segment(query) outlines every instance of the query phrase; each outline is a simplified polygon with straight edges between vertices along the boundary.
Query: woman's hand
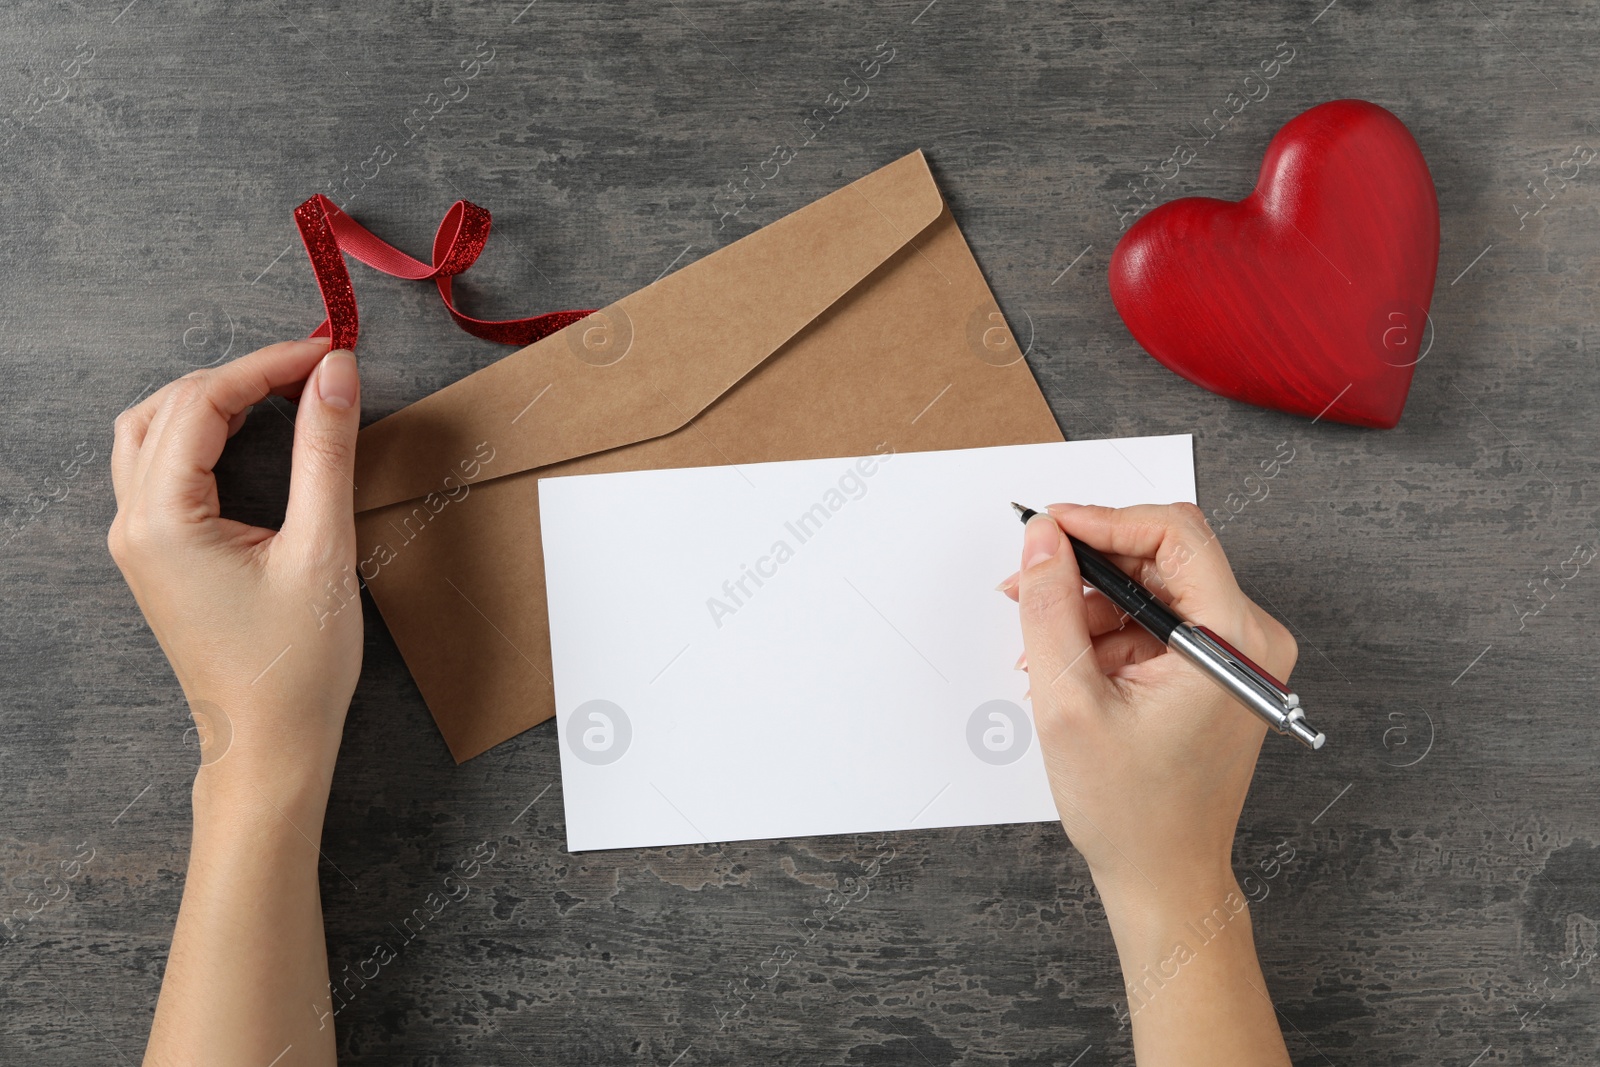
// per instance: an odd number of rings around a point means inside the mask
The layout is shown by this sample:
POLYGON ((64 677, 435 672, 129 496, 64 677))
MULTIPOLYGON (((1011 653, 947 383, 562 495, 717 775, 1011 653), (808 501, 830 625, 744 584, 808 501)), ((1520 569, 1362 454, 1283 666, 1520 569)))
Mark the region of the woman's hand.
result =
POLYGON ((1068 833, 1098 881, 1138 896, 1187 884, 1225 884, 1230 880, 1232 841, 1266 725, 1095 591, 1086 591, 1062 529, 1102 552, 1189 621, 1207 626, 1283 681, 1296 661, 1296 644, 1286 629, 1241 593, 1221 548, 1197 507, 1181 504, 1117 509, 1056 504, 1026 526, 1022 570, 1006 591, 1019 599, 1032 703, 1057 805, 1068 833))
POLYGON ((279 806, 311 804, 320 820, 319 796, 325 801, 346 712, 361 667, 362 613, 354 576, 353 461, 359 418, 359 382, 354 357, 319 340, 278 343, 214 369, 201 370, 179 378, 118 418, 111 466, 118 508, 108 539, 110 550, 178 677, 202 732, 203 755, 196 789, 260 790, 279 806), (271 395, 292 396, 300 394, 287 513, 278 533, 221 518, 213 467, 250 407, 271 395))
POLYGON ((107 539, 113 555, 178 677, 202 732, 202 764, 194 785, 194 833, 183 897, 146 1055, 145 1063, 272 1063, 282 1067, 335 1062, 335 1033, 317 878, 322 824, 345 714, 359 674, 363 647, 361 607, 354 579, 353 462, 359 419, 359 381, 353 356, 319 341, 271 345, 217 369, 197 371, 172 383, 117 419, 112 465, 118 512, 107 539), (252 405, 274 395, 299 397, 288 507, 278 532, 221 519, 213 467, 252 405))
POLYGON ((1021 571, 1001 587, 1018 599, 1034 717, 1056 806, 1072 842, 1084 857, 1104 902, 1122 963, 1139 1064, 1285 1064, 1287 1060, 1254 952, 1247 906, 1230 869, 1234 834, 1267 727, 1180 656, 1172 653, 1096 591, 1085 592, 1065 531, 1099 550, 1189 621, 1208 627, 1280 680, 1287 680, 1298 653, 1290 633, 1240 591, 1224 554, 1197 507, 1181 504, 1123 508, 1055 505, 1026 525, 1021 571))

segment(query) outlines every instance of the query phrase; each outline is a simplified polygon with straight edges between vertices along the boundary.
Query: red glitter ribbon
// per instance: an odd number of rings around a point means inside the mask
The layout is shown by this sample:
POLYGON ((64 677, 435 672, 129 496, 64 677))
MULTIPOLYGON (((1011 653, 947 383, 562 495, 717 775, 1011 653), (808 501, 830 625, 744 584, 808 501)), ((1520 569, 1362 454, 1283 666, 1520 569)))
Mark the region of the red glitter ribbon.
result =
POLYGON ((358 333, 358 312, 350 277, 343 256, 348 254, 380 272, 408 280, 434 280, 447 309, 460 328, 477 337, 509 345, 525 346, 591 314, 593 309, 558 311, 521 319, 493 321, 476 319, 461 312, 453 304, 451 278, 469 268, 482 252, 491 228, 490 212, 463 199, 453 203, 435 234, 431 266, 407 255, 368 231, 321 193, 295 208, 294 217, 308 254, 328 317, 310 336, 332 338, 332 348, 354 350, 358 333))

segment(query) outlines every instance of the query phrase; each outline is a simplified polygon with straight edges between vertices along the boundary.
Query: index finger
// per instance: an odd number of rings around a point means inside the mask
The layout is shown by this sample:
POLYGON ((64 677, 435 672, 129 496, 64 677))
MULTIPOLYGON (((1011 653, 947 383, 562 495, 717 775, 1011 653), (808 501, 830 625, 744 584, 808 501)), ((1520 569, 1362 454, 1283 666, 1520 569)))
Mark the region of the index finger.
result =
POLYGON ((220 367, 188 375, 163 388, 161 401, 145 426, 147 432, 139 448, 142 485, 156 491, 158 503, 172 503, 200 489, 209 490, 211 473, 228 438, 230 419, 271 395, 286 393, 302 383, 328 349, 327 340, 276 343, 220 367))
POLYGON ((1198 507, 1186 502, 1167 505, 1140 505, 1123 508, 1065 504, 1051 505, 1048 511, 1067 532, 1123 564, 1125 560, 1148 561, 1143 569, 1146 585, 1152 585, 1179 612, 1203 619, 1208 615, 1239 610, 1245 600, 1221 546, 1198 507))
MULTIPOLYGON (((140 447, 156 413, 171 396, 175 388, 185 381, 196 379, 238 366, 258 357, 274 357, 286 351, 297 350, 305 346, 314 346, 319 352, 330 345, 327 337, 274 343, 241 357, 221 367, 193 371, 171 381, 120 413, 118 422, 127 421, 129 444, 136 449, 140 447)), ((295 386, 305 379, 303 373, 299 378, 273 390, 274 395, 293 395, 295 386)))

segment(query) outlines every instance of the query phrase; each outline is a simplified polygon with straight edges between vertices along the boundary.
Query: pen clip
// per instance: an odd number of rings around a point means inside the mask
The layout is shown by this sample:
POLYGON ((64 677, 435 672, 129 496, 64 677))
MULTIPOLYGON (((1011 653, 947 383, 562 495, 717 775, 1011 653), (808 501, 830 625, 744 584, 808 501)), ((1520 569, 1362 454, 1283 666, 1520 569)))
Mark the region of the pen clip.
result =
POLYGON ((1286 714, 1300 707, 1299 697, 1253 661, 1208 628, 1197 624, 1190 624, 1190 629, 1197 634, 1219 654, 1232 663, 1246 680, 1266 698, 1277 703, 1286 714))

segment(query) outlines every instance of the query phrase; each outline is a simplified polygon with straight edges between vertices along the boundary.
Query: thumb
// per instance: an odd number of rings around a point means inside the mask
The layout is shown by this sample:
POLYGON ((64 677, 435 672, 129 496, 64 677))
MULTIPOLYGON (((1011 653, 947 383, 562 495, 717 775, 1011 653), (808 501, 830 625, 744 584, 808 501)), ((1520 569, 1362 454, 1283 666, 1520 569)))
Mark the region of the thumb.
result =
POLYGON ((313 368, 301 396, 295 426, 290 488, 283 530, 291 542, 319 554, 341 555, 354 552, 353 495, 353 469, 359 418, 359 377, 355 358, 349 351, 336 350, 329 353, 313 368))
POLYGON ((1042 698, 1066 698, 1069 705, 1098 704, 1108 695, 1109 685, 1100 670, 1089 633, 1082 581, 1071 545, 1054 518, 1043 514, 1032 517, 1026 525, 1018 590, 1018 598, 1031 695, 1036 707, 1042 698))

